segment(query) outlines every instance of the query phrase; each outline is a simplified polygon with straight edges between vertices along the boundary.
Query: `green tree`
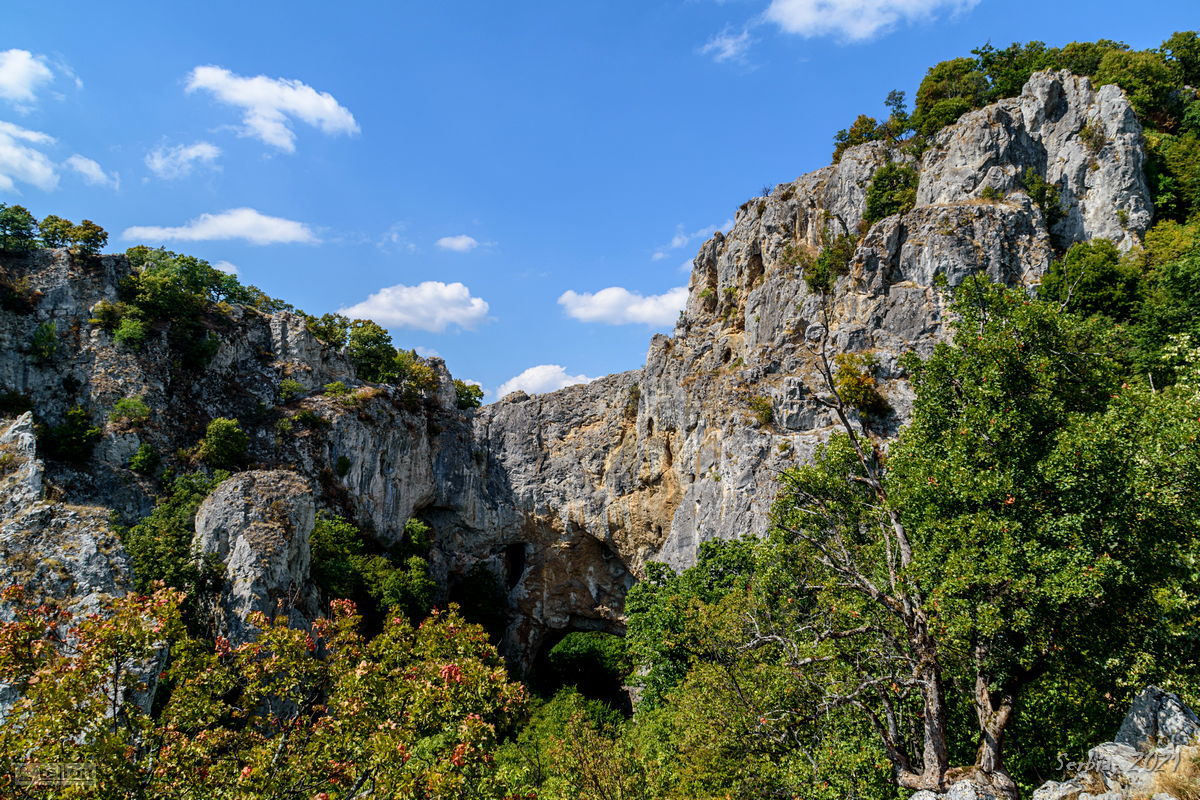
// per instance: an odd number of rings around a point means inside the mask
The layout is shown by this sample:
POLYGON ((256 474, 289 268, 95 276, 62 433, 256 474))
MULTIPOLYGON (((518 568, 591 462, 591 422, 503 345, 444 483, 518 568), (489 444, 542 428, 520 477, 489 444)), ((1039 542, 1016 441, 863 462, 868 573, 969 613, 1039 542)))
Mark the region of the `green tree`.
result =
MULTIPOLYGON (((1197 398, 1187 392, 1121 388, 1113 343, 1102 320, 1081 320, 1051 305, 973 278, 961 285, 953 307, 958 317, 952 343, 939 345, 927 360, 907 359, 916 397, 911 422, 884 459, 868 428, 855 428, 836 394, 826 400, 845 428, 818 455, 813 464, 788 472, 775 514, 775 586, 794 592, 793 619, 776 619, 763 635, 810 629, 815 635, 790 643, 806 679, 825 688, 825 704, 859 706, 873 727, 902 787, 940 786, 952 760, 974 749, 974 766, 1002 792, 1016 794, 1005 763, 1005 737, 1018 704, 1036 682, 1086 665, 1096 677, 1124 670, 1145 643, 1146 630, 1165 616, 1161 597, 1190 596, 1191 529, 1200 513, 1197 452, 1184 444, 1200 434, 1197 398), (974 736, 952 728, 952 711, 965 702, 978 720, 974 736)), ((1189 663, 1190 654, 1177 653, 1163 662, 1189 663)))
MULTIPOLYGON (((210 476, 199 473, 179 475, 169 482, 163 495, 159 496, 151 513, 132 526, 118 530, 123 545, 133 561, 136 589, 143 592, 150 591, 158 581, 187 593, 188 598, 186 608, 192 624, 196 622, 195 616, 201 597, 214 588, 214 576, 208 567, 193 558, 192 543, 195 533, 195 515, 201 503, 222 482, 230 476, 227 472, 218 471, 210 476)), ((146 457, 138 459, 139 467, 152 471, 157 465, 157 454, 150 448, 146 457)), ((143 452, 139 447, 138 456, 143 452)))
POLYGON ((86 255, 98 255, 103 248, 107 245, 108 235, 104 229, 90 220, 84 219, 81 223, 70 228, 69 240, 72 247, 76 252, 86 255))
POLYGON ((321 341, 337 350, 345 347, 348 341, 350 326, 350 320, 343 315, 326 313, 320 317, 307 317, 306 326, 309 332, 321 341))
POLYGON ((849 129, 840 130, 834 135, 835 148, 832 155, 833 163, 839 162, 846 149, 850 147, 881 139, 880 125, 875 118, 865 115, 859 115, 849 129))
POLYGON ((31 250, 36 244, 36 237, 37 221, 29 211, 20 205, 6 205, 0 202, 0 250, 14 252, 21 252, 31 250))
POLYGON ((973 58, 958 58, 938 63, 929 70, 918 88, 913 119, 917 131, 925 136, 931 136, 947 125, 952 123, 968 111, 981 107, 987 102, 990 91, 987 78, 973 58))
POLYGON ((867 191, 864 215, 864 220, 870 224, 894 214, 902 214, 912 209, 915 204, 918 179, 917 171, 911 166, 894 162, 889 162, 878 169, 872 177, 867 191))
POLYGON ((1180 73, 1159 53, 1148 51, 1122 51, 1115 50, 1105 53, 1094 77, 1096 85, 1116 84, 1125 91, 1133 108, 1140 118, 1146 119, 1160 126, 1169 124, 1169 120, 1176 110, 1173 93, 1181 84, 1180 73))
POLYGON ((397 352, 387 331, 371 320, 354 320, 350 325, 348 336, 347 353, 358 375, 361 379, 373 382, 388 383, 393 382, 397 376, 396 359, 397 352))
POLYGON ((1195 31, 1183 31, 1175 33, 1163 43, 1160 49, 1170 63, 1176 66, 1181 76, 1182 82, 1193 87, 1200 87, 1200 35, 1195 31))
POLYGON ((1129 321, 1139 309, 1142 299, 1141 269, 1131 259, 1123 259, 1115 245, 1106 239, 1075 243, 1062 258, 1053 262, 1043 279, 1039 295, 1046 300, 1056 301, 1066 309, 1086 315, 1102 314, 1112 320, 1122 322, 1129 321))
POLYGON ((483 388, 478 385, 468 383, 458 379, 453 379, 456 394, 457 408, 464 410, 476 408, 481 406, 484 394, 483 388))
POLYGON ((61 248, 67 246, 71 239, 72 233, 75 226, 71 221, 54 215, 48 215, 42 219, 38 225, 42 246, 49 248, 61 248))
POLYGON ((242 463, 248 447, 248 438, 237 419, 217 417, 208 424, 205 435, 199 446, 199 457, 213 469, 234 469, 242 463))

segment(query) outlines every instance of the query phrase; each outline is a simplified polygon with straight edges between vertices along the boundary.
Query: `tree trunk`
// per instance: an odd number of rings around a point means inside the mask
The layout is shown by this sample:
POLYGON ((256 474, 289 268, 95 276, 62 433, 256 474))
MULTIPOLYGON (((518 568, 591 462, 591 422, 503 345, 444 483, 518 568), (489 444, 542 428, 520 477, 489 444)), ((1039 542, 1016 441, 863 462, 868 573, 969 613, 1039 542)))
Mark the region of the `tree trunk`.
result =
POLYGON ((982 673, 977 673, 975 691, 975 703, 980 735, 980 744, 977 752, 976 767, 992 784, 995 788, 1014 800, 1018 797, 1015 783, 1005 770, 1003 756, 1004 734, 1014 712, 1014 698, 1012 693, 1007 691, 993 692, 988 689, 988 682, 982 673))

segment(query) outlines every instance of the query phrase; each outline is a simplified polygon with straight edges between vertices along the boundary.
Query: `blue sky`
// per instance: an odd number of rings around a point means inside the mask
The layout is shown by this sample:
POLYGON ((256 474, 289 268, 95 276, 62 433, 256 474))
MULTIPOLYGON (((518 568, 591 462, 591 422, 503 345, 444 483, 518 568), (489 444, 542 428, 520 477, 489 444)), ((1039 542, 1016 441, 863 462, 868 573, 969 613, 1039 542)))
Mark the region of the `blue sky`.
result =
POLYGON ((860 113, 880 114, 888 90, 902 88, 911 96, 928 66, 988 42, 1121 39, 1140 49, 1200 23, 1194 0, 1151 2, 989 0, 442 0, 438 2, 154 2, 21 4, 7 11, 0 39, 0 202, 25 204, 34 214, 93 219, 109 231, 111 251, 146 242, 234 266, 243 279, 313 314, 347 309, 388 326, 398 345, 441 354, 457 377, 479 381, 493 398, 501 386, 539 390, 640 366, 652 331, 670 331, 695 250, 749 196, 828 163, 832 134, 860 113))

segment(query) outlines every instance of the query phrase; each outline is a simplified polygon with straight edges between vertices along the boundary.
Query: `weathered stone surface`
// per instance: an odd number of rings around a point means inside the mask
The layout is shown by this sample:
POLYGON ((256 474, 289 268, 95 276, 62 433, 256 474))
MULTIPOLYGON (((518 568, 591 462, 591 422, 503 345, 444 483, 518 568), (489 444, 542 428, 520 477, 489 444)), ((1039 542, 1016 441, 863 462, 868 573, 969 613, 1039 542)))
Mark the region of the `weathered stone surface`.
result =
POLYGON ((1183 745, 1194 744, 1200 735, 1200 718, 1176 695, 1152 686, 1143 690, 1135 700, 1131 709, 1123 721, 1115 737, 1115 742, 1137 748, 1148 744, 1161 745, 1183 745))
POLYGON ((193 549, 201 563, 211 559, 223 569, 224 586, 221 592, 222 632, 236 644, 252 638, 253 632, 246 622, 250 614, 257 611, 272 619, 278 613, 290 614, 297 625, 311 620, 318 611, 309 579, 310 543, 315 511, 311 488, 300 476, 288 471, 251 471, 238 474, 221 483, 201 505, 196 513, 193 549))

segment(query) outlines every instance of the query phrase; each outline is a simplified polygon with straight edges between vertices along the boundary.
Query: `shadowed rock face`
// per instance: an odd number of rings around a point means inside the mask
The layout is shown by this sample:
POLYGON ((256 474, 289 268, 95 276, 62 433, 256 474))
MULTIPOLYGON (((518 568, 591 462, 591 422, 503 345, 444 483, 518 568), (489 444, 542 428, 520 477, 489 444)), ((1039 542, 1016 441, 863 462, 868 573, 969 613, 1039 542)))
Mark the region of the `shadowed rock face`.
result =
MULTIPOLYGON (((0 311, 0 389, 28 395, 38 416, 56 423, 76 403, 92 409, 104 435, 86 466, 46 465, 58 510, 68 502, 91 505, 130 521, 149 512, 157 486, 124 467, 143 441, 165 454, 194 445, 215 416, 237 416, 251 435, 250 462, 264 471, 239 474, 206 500, 196 545, 219 555, 227 570, 226 612, 272 607, 289 586, 306 581, 307 543, 303 522, 314 508, 344 514, 384 545, 399 541, 406 518, 419 515, 435 529, 431 566, 445 588, 493 574, 511 611, 506 647, 518 665, 528 665, 548 630, 593 629, 620 631, 623 594, 650 559, 689 565, 702 541, 764 532, 779 471, 804 460, 829 433, 833 421, 812 395, 819 388, 808 343, 825 331, 835 351, 871 351, 878 361, 893 432, 908 415, 912 399, 896 362, 905 351, 928 352, 943 332, 943 303, 933 285, 939 275, 952 285, 977 272, 1018 287, 1036 285, 1059 249, 1098 236, 1132 247, 1151 220, 1140 127, 1121 91, 1061 72, 1035 74, 1020 96, 971 113, 939 134, 920 160, 916 208, 866 226, 862 217, 873 172, 894 156, 879 142, 848 149, 838 164, 810 173, 740 207, 731 230, 705 242, 694 262, 687 304, 672 335, 652 338, 643 368, 537 397, 518 393, 472 413, 455 409, 453 384, 437 360, 440 388, 415 407, 387 387, 364 387, 345 357, 313 338, 295 313, 267 315, 238 307, 206 320, 222 344, 206 368, 190 373, 175 366, 165 335, 154 336, 142 353, 125 352, 87 318, 99 299, 113 300, 128 264, 122 256, 77 262, 58 250, 0 261, 34 299, 27 308, 0 311), (838 278, 826 308, 802 281, 796 253, 816 254, 827 240, 845 233, 858 240, 847 274, 838 278), (292 521, 285 548, 268 558, 244 543, 269 516, 261 480, 271 481, 292 521), (1029 167, 1059 188, 1063 214, 1052 230, 1022 185, 1029 167), (352 404, 315 393, 281 404, 277 385, 287 376, 311 390, 336 380, 366 391, 352 404), (140 395, 156 414, 137 430, 102 421, 103 411, 130 395, 140 395), (54 320, 63 344, 53 363, 39 364, 23 351, 39 324, 54 320), (301 411, 311 416, 283 431, 277 422, 301 411)), ((32 484, 9 481, 0 490, 0 534, 19 524, 32 484)), ((10 535, 0 566, 0 584, 12 581, 33 551, 10 535)), ((74 579, 46 593, 69 598, 85 592, 92 573, 68 567, 74 579)), ((118 545, 106 591, 127 591, 128 575, 118 545)), ((299 619, 316 614, 316 600, 307 584, 292 594, 299 619)))

